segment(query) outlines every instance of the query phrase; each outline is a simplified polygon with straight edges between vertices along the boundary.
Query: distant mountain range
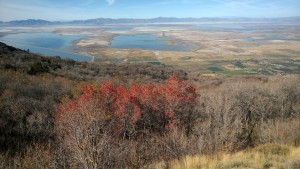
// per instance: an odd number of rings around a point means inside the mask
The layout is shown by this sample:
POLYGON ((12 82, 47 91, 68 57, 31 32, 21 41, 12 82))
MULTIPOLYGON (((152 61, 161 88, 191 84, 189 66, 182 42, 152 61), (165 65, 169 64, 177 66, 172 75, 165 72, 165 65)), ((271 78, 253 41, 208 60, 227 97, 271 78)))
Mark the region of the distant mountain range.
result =
POLYGON ((137 19, 123 18, 119 19, 105 18, 101 18, 84 20, 62 21, 50 21, 37 19, 19 20, 12 21, 6 22, 1 22, 0 20, 0 26, 36 26, 59 25, 97 25, 114 24, 147 23, 163 23, 186 22, 223 22, 221 21, 228 22, 278 22, 283 23, 281 22, 294 23, 300 23, 300 17, 296 17, 276 18, 243 18, 239 17, 221 18, 185 18, 165 17, 157 17, 159 18, 145 19, 137 19))

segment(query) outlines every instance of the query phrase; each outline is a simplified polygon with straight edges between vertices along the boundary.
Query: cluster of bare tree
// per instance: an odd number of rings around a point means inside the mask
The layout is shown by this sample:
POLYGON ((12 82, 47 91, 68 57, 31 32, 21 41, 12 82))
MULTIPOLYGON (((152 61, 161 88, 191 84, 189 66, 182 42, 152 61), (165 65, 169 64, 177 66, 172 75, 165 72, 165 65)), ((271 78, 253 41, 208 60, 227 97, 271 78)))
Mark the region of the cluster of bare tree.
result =
POLYGON ((274 143, 291 144, 299 146, 300 136, 300 111, 299 107, 300 95, 300 80, 298 76, 288 76, 284 77, 269 77, 262 79, 253 79, 233 81, 228 81, 224 83, 217 88, 209 90, 203 91, 201 107, 201 113, 204 117, 195 129, 199 136, 200 150, 206 152, 213 152, 223 150, 230 151, 240 149, 265 143, 274 143))

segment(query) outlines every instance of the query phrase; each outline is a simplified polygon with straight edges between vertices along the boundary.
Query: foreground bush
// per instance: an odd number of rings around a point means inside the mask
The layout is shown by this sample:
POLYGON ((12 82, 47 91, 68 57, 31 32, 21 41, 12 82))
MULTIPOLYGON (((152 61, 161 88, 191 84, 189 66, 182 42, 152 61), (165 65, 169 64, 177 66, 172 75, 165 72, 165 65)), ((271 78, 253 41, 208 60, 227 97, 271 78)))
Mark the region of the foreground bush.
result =
POLYGON ((148 161, 159 157, 159 155, 164 155, 168 158, 183 155, 189 145, 187 137, 191 132, 199 114, 196 110, 199 97, 194 87, 179 79, 172 75, 165 84, 134 84, 128 88, 121 85, 116 87, 112 82, 105 83, 99 86, 88 85, 82 88, 82 94, 77 98, 69 101, 59 106, 56 118, 56 122, 63 147, 69 151, 71 158, 71 163, 80 168, 115 168, 128 166, 135 167, 148 161))
POLYGON ((201 122, 197 123, 195 131, 199 139, 198 143, 201 153, 216 153, 222 151, 229 151, 233 152, 262 144, 273 143, 300 146, 300 109, 299 105, 300 101, 300 78, 297 76, 274 77, 264 78, 254 78, 254 77, 236 80, 229 79, 224 82, 215 89, 206 89, 202 91, 201 102, 201 122))
POLYGON ((115 121, 116 128, 118 128, 123 132, 131 132, 129 134, 133 134, 133 132, 149 130, 151 132, 157 132, 162 133, 168 129, 176 125, 185 127, 187 133, 189 133, 196 115, 195 110, 199 98, 194 87, 179 79, 174 76, 171 76, 165 85, 158 84, 156 85, 150 83, 146 84, 134 84, 129 88, 122 86, 114 86, 112 82, 105 83, 99 86, 94 86, 90 85, 82 88, 83 94, 77 98, 59 106, 56 120, 58 124, 62 126, 77 125, 77 123, 96 120, 111 120, 115 121), (121 122, 126 123, 125 126, 121 122), (130 127, 135 130, 132 131, 130 127))

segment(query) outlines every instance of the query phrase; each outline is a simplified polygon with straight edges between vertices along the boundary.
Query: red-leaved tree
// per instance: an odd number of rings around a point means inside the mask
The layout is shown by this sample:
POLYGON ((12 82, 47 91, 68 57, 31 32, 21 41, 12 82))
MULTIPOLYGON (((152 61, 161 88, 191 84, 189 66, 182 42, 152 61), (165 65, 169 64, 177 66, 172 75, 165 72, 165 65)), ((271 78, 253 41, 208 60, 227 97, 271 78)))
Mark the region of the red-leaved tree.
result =
POLYGON ((163 133, 163 132, 176 125, 177 126, 184 127, 187 132, 191 131, 191 126, 195 116, 197 113, 195 109, 200 96, 196 92, 195 87, 172 75, 165 84, 154 84, 150 83, 146 84, 133 84, 131 87, 127 88, 121 85, 119 86, 114 86, 112 82, 105 83, 97 87, 92 85, 89 85, 82 88, 82 95, 59 106, 56 118, 57 125, 66 126, 70 125, 75 126, 79 123, 83 123, 101 120, 106 120, 114 123, 115 131, 119 131, 123 134, 126 132, 131 135, 140 131, 146 131, 163 133))
POLYGON ((58 135, 64 148, 71 154, 72 163, 76 164, 80 168, 104 168, 125 166, 130 163, 137 165, 129 161, 134 159, 145 160, 148 158, 140 156, 139 151, 144 151, 143 145, 138 145, 138 142, 146 141, 145 145, 147 145, 148 136, 164 135, 175 126, 183 130, 188 136, 199 113, 196 110, 199 96, 196 92, 195 87, 172 75, 165 84, 135 84, 127 88, 121 85, 115 85, 111 82, 105 83, 99 86, 89 85, 82 88, 82 94, 78 97, 68 101, 59 105, 56 117, 56 122, 58 131, 58 135))

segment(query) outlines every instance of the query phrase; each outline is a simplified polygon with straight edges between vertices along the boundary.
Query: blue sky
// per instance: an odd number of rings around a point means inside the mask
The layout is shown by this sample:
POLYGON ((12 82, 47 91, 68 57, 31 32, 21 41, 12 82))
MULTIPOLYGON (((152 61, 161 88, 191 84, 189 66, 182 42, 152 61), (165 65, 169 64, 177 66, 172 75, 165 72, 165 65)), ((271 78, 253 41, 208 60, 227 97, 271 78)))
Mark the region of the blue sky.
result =
POLYGON ((54 21, 86 19, 106 17, 109 18, 143 18, 166 17, 259 17, 266 17, 270 18, 279 17, 300 16, 300 0, 0 0, 0 20, 4 21, 26 19, 42 19, 54 21))

